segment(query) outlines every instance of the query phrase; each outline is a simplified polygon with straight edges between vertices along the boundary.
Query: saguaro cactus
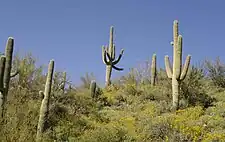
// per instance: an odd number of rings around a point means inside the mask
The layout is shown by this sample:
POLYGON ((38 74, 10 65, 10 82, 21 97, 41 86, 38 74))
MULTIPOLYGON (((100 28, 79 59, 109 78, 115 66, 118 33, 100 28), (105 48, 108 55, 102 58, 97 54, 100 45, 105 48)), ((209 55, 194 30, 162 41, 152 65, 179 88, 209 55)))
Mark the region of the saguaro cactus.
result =
POLYGON ((54 70, 54 60, 50 60, 50 62, 48 68, 47 78, 46 81, 45 90, 44 94, 42 91, 38 92, 42 95, 44 95, 40 109, 40 114, 38 123, 36 139, 38 141, 40 141, 42 137, 42 134, 45 128, 45 124, 48 116, 49 110, 49 101, 51 93, 52 82, 54 70))
POLYGON ((6 47, 5 50, 5 55, 1 55, 1 60, 0 64, 1 68, 0 75, 1 76, 0 79, 0 108, 1 117, 3 117, 5 110, 5 103, 7 100, 7 96, 9 88, 10 78, 14 77, 15 76, 19 73, 19 70, 13 73, 11 73, 12 65, 13 49, 14 43, 14 39, 11 37, 9 37, 7 41, 6 47))
POLYGON ((104 64, 106 64, 106 70, 105 85, 108 86, 111 84, 110 77, 111 79, 112 68, 113 68, 118 71, 122 71, 124 69, 120 68, 119 68, 115 66, 120 60, 123 54, 124 50, 122 49, 120 53, 120 54, 116 60, 115 59, 115 44, 113 42, 113 35, 114 29, 111 25, 110 32, 110 34, 109 47, 102 46, 102 59, 104 64))
POLYGON ((92 98, 95 98, 96 96, 96 86, 97 88, 96 81, 94 80, 92 80, 90 86, 90 93, 92 98))
POLYGON ((172 80, 172 86, 173 104, 173 109, 176 110, 179 108, 179 98, 180 86, 180 82, 185 79, 186 76, 188 71, 191 58, 191 57, 189 54, 186 58, 184 66, 182 71, 182 36, 180 35, 178 35, 178 22, 176 19, 173 24, 173 42, 170 43, 173 45, 173 69, 172 71, 168 55, 165 56, 165 65, 168 78, 171 78, 172 80))
POLYGON ((156 54, 153 54, 152 58, 151 71, 151 86, 155 86, 156 76, 156 54))

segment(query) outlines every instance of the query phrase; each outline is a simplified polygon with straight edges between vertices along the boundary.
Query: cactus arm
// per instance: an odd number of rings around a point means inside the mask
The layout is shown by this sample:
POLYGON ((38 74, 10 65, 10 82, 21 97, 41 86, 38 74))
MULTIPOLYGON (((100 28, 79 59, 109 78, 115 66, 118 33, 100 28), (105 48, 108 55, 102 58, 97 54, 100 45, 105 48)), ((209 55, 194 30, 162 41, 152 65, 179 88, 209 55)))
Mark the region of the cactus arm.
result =
POLYGON ((191 57, 191 55, 188 55, 186 58, 184 66, 180 77, 180 80, 183 80, 186 76, 189 68, 191 57))
POLYGON ((175 47, 175 44, 174 47, 174 65, 173 70, 175 74, 176 78, 176 79, 180 79, 181 72, 182 68, 182 36, 180 35, 178 36, 178 40, 175 47))
POLYGON ((16 71, 10 74, 10 78, 12 78, 19 74, 19 73, 20 72, 18 68, 16 71))
POLYGON ((119 68, 113 65, 112 64, 112 68, 113 68, 118 71, 122 71, 123 69, 124 68, 119 68))
POLYGON ((119 56, 118 57, 114 62, 113 60, 113 65, 116 65, 120 60, 121 59, 124 52, 124 50, 123 48, 120 52, 119 56))
POLYGON ((103 63, 107 65, 110 65, 110 63, 107 59, 106 54, 108 57, 107 53, 108 54, 105 47, 103 45, 102 48, 102 55, 103 63))
POLYGON ((107 58, 108 56, 109 64, 111 65, 113 61, 109 53, 107 52, 106 51, 107 58))
POLYGON ((104 44, 102 47, 102 60, 105 65, 107 60, 105 56, 106 53, 105 52, 106 50, 104 44))
POLYGON ((169 56, 167 54, 165 57, 165 67, 168 78, 172 78, 172 72, 171 65, 169 60, 169 56))

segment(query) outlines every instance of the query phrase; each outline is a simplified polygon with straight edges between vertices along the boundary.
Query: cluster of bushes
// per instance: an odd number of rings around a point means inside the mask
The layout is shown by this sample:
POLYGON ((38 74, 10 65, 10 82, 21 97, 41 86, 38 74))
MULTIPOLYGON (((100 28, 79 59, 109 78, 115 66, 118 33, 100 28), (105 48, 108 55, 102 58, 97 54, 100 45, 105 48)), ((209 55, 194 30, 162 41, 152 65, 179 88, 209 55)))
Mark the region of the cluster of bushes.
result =
MULTIPOLYGON (((201 66, 192 66, 189 70, 187 76, 181 85, 181 99, 180 104, 181 108, 175 112, 171 111, 172 99, 171 80, 167 78, 165 70, 163 69, 158 70, 155 87, 150 85, 150 76, 142 74, 148 72, 148 68, 144 69, 140 69, 136 68, 131 70, 128 75, 119 78, 112 81, 112 85, 108 87, 98 89, 96 98, 92 98, 90 94, 90 83, 94 76, 87 74, 82 78, 83 84, 75 87, 67 80, 65 89, 60 89, 60 83, 63 78, 63 72, 55 72, 50 101, 50 110, 45 131, 44 132, 43 141, 96 142, 132 142, 166 141, 170 142, 197 141, 225 141, 225 70, 225 66, 218 58, 215 63, 207 61, 201 66)), ((42 97, 38 92, 44 88, 46 77, 43 71, 44 66, 37 66, 35 60, 30 54, 22 58, 18 56, 14 59, 13 67, 20 66, 20 74, 11 79, 9 93, 7 103, 7 112, 5 117, 5 121, 0 124, 0 141, 16 141, 20 142, 31 141, 35 141, 36 137, 39 114, 42 97)))

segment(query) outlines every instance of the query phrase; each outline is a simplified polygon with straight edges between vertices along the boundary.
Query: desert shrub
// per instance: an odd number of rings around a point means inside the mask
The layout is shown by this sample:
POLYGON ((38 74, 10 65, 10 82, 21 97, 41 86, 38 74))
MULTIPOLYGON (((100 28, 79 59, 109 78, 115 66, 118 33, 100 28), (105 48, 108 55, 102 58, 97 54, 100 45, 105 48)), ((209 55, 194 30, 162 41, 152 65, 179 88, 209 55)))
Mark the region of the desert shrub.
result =
POLYGON ((72 91, 67 87, 73 84, 71 82, 69 79, 68 75, 67 74, 65 79, 64 76, 64 72, 55 71, 54 74, 52 88, 52 96, 56 96, 65 95, 70 91, 72 91))
POLYGON ((0 138, 4 141, 33 141, 35 140, 36 128, 38 120, 39 110, 40 104, 40 100, 36 100, 35 94, 32 94, 26 89, 17 88, 15 89, 10 90, 9 94, 10 96, 7 102, 7 111, 5 120, 4 124, 1 124, 1 128, 0 133, 1 137, 0 138))
POLYGON ((18 56, 20 55, 15 56, 14 60, 13 61, 13 72, 15 72, 15 70, 19 69, 19 74, 15 77, 11 79, 11 88, 15 88, 19 87, 21 88, 25 88, 32 92, 37 92, 41 89, 44 88, 46 77, 43 73, 44 66, 37 66, 37 61, 30 52, 29 54, 27 54, 23 57, 18 56))
POLYGON ((93 73, 88 74, 90 73, 86 73, 85 75, 80 78, 82 82, 81 86, 80 87, 88 89, 90 86, 92 80, 95 80, 95 77, 93 73))
POLYGON ((188 74, 183 82, 181 82, 181 99, 184 98, 182 99, 186 100, 187 105, 185 106, 192 106, 201 105, 205 107, 208 107, 212 105, 212 103, 214 100, 214 99, 206 93, 208 92, 204 90, 205 86, 204 82, 205 80, 204 75, 205 77, 204 71, 205 70, 200 67, 198 67, 192 66, 189 70, 188 74))
POLYGON ((144 100, 155 101, 153 100, 160 101, 164 101, 171 102, 172 97, 171 93, 166 87, 162 86, 158 86, 158 85, 153 87, 149 84, 145 85, 142 85, 138 87, 139 92, 141 92, 140 94, 140 98, 144 100))
POLYGON ((102 141, 107 142, 117 142, 124 141, 126 138, 126 131, 122 126, 115 122, 116 123, 111 122, 113 123, 110 123, 103 125, 96 126, 94 129, 87 130, 84 134, 84 135, 81 136, 78 141, 83 142, 98 142, 102 141))
POLYGON ((13 61, 13 68, 19 68, 19 74, 13 78, 11 80, 10 84, 10 88, 6 104, 6 114, 4 123, 1 123, 0 135, 1 135, 0 139, 4 141, 34 141, 35 139, 37 122, 38 122, 39 109, 41 101, 38 91, 44 89, 45 77, 42 73, 43 69, 42 66, 37 66, 36 61, 31 54, 27 54, 26 56, 21 58, 17 55, 13 61))
POLYGON ((170 78, 168 78, 167 74, 165 70, 165 69, 160 68, 158 72, 157 73, 157 86, 162 86, 168 89, 168 92, 169 90, 172 94, 172 82, 170 78))
POLYGON ((209 78, 215 86, 225 88, 225 65, 221 62, 219 57, 214 61, 216 62, 214 62, 207 60, 205 62, 205 67, 207 71, 207 74, 209 78))

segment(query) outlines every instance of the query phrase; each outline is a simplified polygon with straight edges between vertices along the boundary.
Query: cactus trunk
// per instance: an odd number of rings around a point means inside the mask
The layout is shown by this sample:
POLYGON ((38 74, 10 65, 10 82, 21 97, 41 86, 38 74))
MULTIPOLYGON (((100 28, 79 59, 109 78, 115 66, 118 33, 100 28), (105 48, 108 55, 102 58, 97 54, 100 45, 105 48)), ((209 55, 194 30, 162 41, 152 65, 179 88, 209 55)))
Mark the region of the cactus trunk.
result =
POLYGON ((172 95, 173 101, 172 99, 173 110, 177 110, 179 105, 179 94, 180 90, 179 86, 180 86, 179 82, 174 76, 172 79, 172 95))
POLYGON ((111 78, 112 70, 112 66, 111 65, 107 65, 106 68, 106 72, 105 85, 108 86, 111 84, 111 78))
POLYGON ((151 86, 155 86, 156 78, 156 54, 153 54, 152 58, 151 71, 151 86))
MULTIPOLYGON (((49 111, 49 101, 51 93, 52 82, 54 70, 54 60, 51 60, 48 67, 48 71, 47 76, 45 88, 44 97, 42 101, 42 103, 40 109, 40 114, 38 124, 37 130, 36 141, 41 141, 42 137, 42 133, 44 132, 45 128, 45 123, 46 123, 49 111)), ((38 93, 43 94, 43 92, 41 91, 38 93)))

